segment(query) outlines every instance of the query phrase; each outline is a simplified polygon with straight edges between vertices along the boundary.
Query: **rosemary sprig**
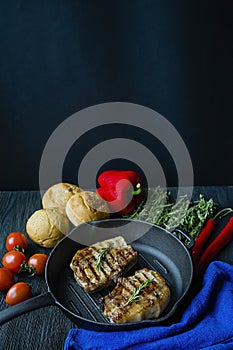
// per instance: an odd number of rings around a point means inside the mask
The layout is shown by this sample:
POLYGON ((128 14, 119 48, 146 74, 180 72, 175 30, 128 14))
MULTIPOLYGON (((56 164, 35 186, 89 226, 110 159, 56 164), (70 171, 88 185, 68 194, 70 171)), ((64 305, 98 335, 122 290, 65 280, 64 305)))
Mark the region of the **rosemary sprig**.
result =
POLYGON ((131 303, 137 301, 138 301, 140 295, 143 290, 152 283, 154 279, 152 278, 147 280, 143 283, 137 288, 136 287, 133 293, 127 301, 123 306, 125 307, 131 303))
MULTIPOLYGON (((148 195, 146 203, 142 203, 134 213, 129 217, 136 219, 150 222, 169 230, 179 228, 191 236, 194 240, 197 238, 207 219, 214 216, 215 204, 212 199, 205 199, 201 193, 198 199, 192 202, 188 199, 187 195, 180 196, 175 204, 173 203, 168 193, 158 185, 156 188, 148 190, 148 195)), ((175 232, 174 233, 179 239, 183 240, 183 237, 179 233, 175 232)), ((186 239, 183 243, 187 244, 186 239)))
POLYGON ((187 233, 194 239, 196 239, 200 232, 204 224, 208 218, 213 217, 214 212, 215 208, 215 204, 212 198, 208 200, 204 198, 204 197, 201 193, 198 200, 194 201, 192 205, 188 208, 184 217, 181 221, 180 226, 179 227, 187 233))
POLYGON ((168 210, 168 209, 171 205, 172 204, 168 203, 168 199, 167 192, 159 186, 158 186, 154 189, 148 189, 148 192, 147 199, 146 203, 142 203, 134 213, 130 215, 130 218, 132 218, 157 224, 162 214, 163 213, 168 210))
POLYGON ((102 261, 106 254, 109 252, 110 248, 111 247, 107 247, 103 249, 99 252, 96 262, 96 267, 98 271, 99 271, 102 265, 102 261))
POLYGON ((171 230, 175 228, 179 227, 186 214, 187 210, 190 205, 190 201, 187 199, 187 195, 182 195, 184 196, 180 196, 175 204, 171 206, 170 211, 167 211, 167 212, 163 220, 162 225, 158 225, 168 229, 166 230, 171 230))

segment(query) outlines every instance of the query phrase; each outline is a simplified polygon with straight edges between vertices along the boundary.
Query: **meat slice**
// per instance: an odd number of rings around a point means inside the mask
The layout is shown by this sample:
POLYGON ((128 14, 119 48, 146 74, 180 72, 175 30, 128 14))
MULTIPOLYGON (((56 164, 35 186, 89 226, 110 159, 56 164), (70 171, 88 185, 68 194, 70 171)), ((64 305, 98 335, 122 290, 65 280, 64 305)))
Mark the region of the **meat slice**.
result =
POLYGON ((70 266, 74 273, 74 276, 78 284, 88 292, 93 292, 98 291, 110 285, 117 280, 117 278, 125 273, 137 262, 138 254, 131 246, 127 244, 123 237, 120 236, 100 242, 98 242, 90 246, 77 251, 72 260, 70 266))
POLYGON ((164 278, 160 274, 155 271, 144 268, 143 269, 136 271, 133 276, 118 278, 116 287, 107 295, 102 299, 103 305, 103 314, 113 323, 125 323, 136 322, 148 319, 154 319, 158 318, 168 305, 170 298, 170 290, 164 278))

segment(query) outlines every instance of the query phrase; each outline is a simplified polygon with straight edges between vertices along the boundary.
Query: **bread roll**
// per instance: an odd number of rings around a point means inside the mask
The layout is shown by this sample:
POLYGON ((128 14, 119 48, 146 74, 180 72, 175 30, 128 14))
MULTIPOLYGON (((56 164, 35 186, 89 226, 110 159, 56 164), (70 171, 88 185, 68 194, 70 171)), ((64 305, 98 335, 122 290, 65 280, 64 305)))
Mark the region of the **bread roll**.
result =
POLYGON ((109 213, 109 208, 106 201, 103 200, 97 193, 89 191, 82 191, 71 197, 67 203, 66 208, 66 212, 67 216, 73 225, 76 226, 84 222, 89 222, 89 221, 105 219, 109 218, 110 214, 109 213))
POLYGON ((26 226, 26 230, 29 236, 33 241, 39 245, 44 247, 51 248, 55 246, 62 237, 70 231, 71 225, 68 219, 64 213, 60 208, 52 208, 50 209, 41 209, 36 211, 32 215, 28 220, 26 226))
POLYGON ((67 183, 59 183, 50 187, 44 194, 42 198, 42 205, 44 209, 51 208, 61 208, 64 212, 65 210, 66 204, 69 199, 74 195, 80 192, 81 190, 79 187, 73 184, 67 183))

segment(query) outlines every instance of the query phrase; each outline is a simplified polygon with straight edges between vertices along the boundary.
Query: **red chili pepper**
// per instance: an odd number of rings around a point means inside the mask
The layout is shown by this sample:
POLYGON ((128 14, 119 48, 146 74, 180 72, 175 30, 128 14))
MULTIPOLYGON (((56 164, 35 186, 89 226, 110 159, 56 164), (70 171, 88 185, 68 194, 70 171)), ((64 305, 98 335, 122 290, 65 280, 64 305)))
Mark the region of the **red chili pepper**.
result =
MULTIPOLYGON (((233 211, 232 208, 225 208, 221 210, 214 216, 214 217, 207 220, 204 226, 198 236, 193 247, 191 252, 193 260, 195 277, 197 278, 199 276, 203 273, 206 268, 208 264, 207 262, 203 268, 202 270, 200 267, 200 263, 201 255, 205 244, 210 237, 216 226, 217 222, 217 218, 222 218, 227 215, 233 211)), ((210 257, 212 261, 217 254, 217 253, 210 257)))
POLYGON ((197 238, 194 245, 192 249, 192 255, 194 267, 194 269, 196 269, 204 246, 206 242, 212 233, 216 225, 216 221, 214 219, 210 218, 211 219, 208 219, 197 238))
POLYGON ((133 171, 111 170, 102 173, 98 178, 98 182, 100 186, 96 191, 103 199, 107 201, 110 208, 111 212, 116 213, 123 215, 128 215, 134 211, 139 205, 143 201, 145 194, 144 186, 141 178, 139 174, 133 171))
POLYGON ((201 276, 204 272, 208 265, 215 257, 233 238, 233 217, 231 217, 226 225, 222 230, 214 241, 210 244, 201 257, 197 267, 196 273, 196 277, 201 276))

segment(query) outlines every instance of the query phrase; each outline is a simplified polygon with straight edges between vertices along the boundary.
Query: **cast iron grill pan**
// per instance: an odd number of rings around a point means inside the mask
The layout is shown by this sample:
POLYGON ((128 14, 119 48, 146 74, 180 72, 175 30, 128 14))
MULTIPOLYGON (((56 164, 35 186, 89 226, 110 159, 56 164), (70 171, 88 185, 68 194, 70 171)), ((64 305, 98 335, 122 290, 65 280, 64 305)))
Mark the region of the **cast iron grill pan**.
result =
POLYGON ((152 325, 161 324, 172 316, 188 290, 192 280, 193 270, 192 259, 187 249, 180 240, 171 233, 157 226, 147 223, 135 220, 121 219, 108 219, 110 220, 98 221, 78 226, 53 249, 49 257, 46 267, 46 280, 48 287, 48 293, 31 299, 8 309, 0 313, 0 325, 10 319, 33 309, 54 304, 59 306, 70 319, 80 327, 98 331, 106 331, 134 329, 152 325), (159 272, 165 279, 171 291, 171 298, 167 307, 158 319, 148 320, 133 323, 123 324, 112 324, 103 314, 101 310, 101 298, 105 295, 109 293, 114 286, 106 288, 99 292, 93 293, 88 293, 81 287, 77 283, 74 278, 73 273, 70 267, 70 262, 76 251, 83 248, 82 239, 86 240, 86 237, 90 237, 90 241, 88 245, 100 240, 113 237, 113 235, 123 235, 132 247, 139 252, 139 257, 138 262, 126 275, 132 275, 135 271, 145 267, 159 272), (98 237, 98 228, 105 228, 106 237, 98 237), (141 232, 145 232, 144 236, 140 237, 141 232), (132 238, 139 236, 134 242, 132 238), (129 242, 130 237, 133 242, 129 242), (15 312, 11 312, 14 308, 15 312))

